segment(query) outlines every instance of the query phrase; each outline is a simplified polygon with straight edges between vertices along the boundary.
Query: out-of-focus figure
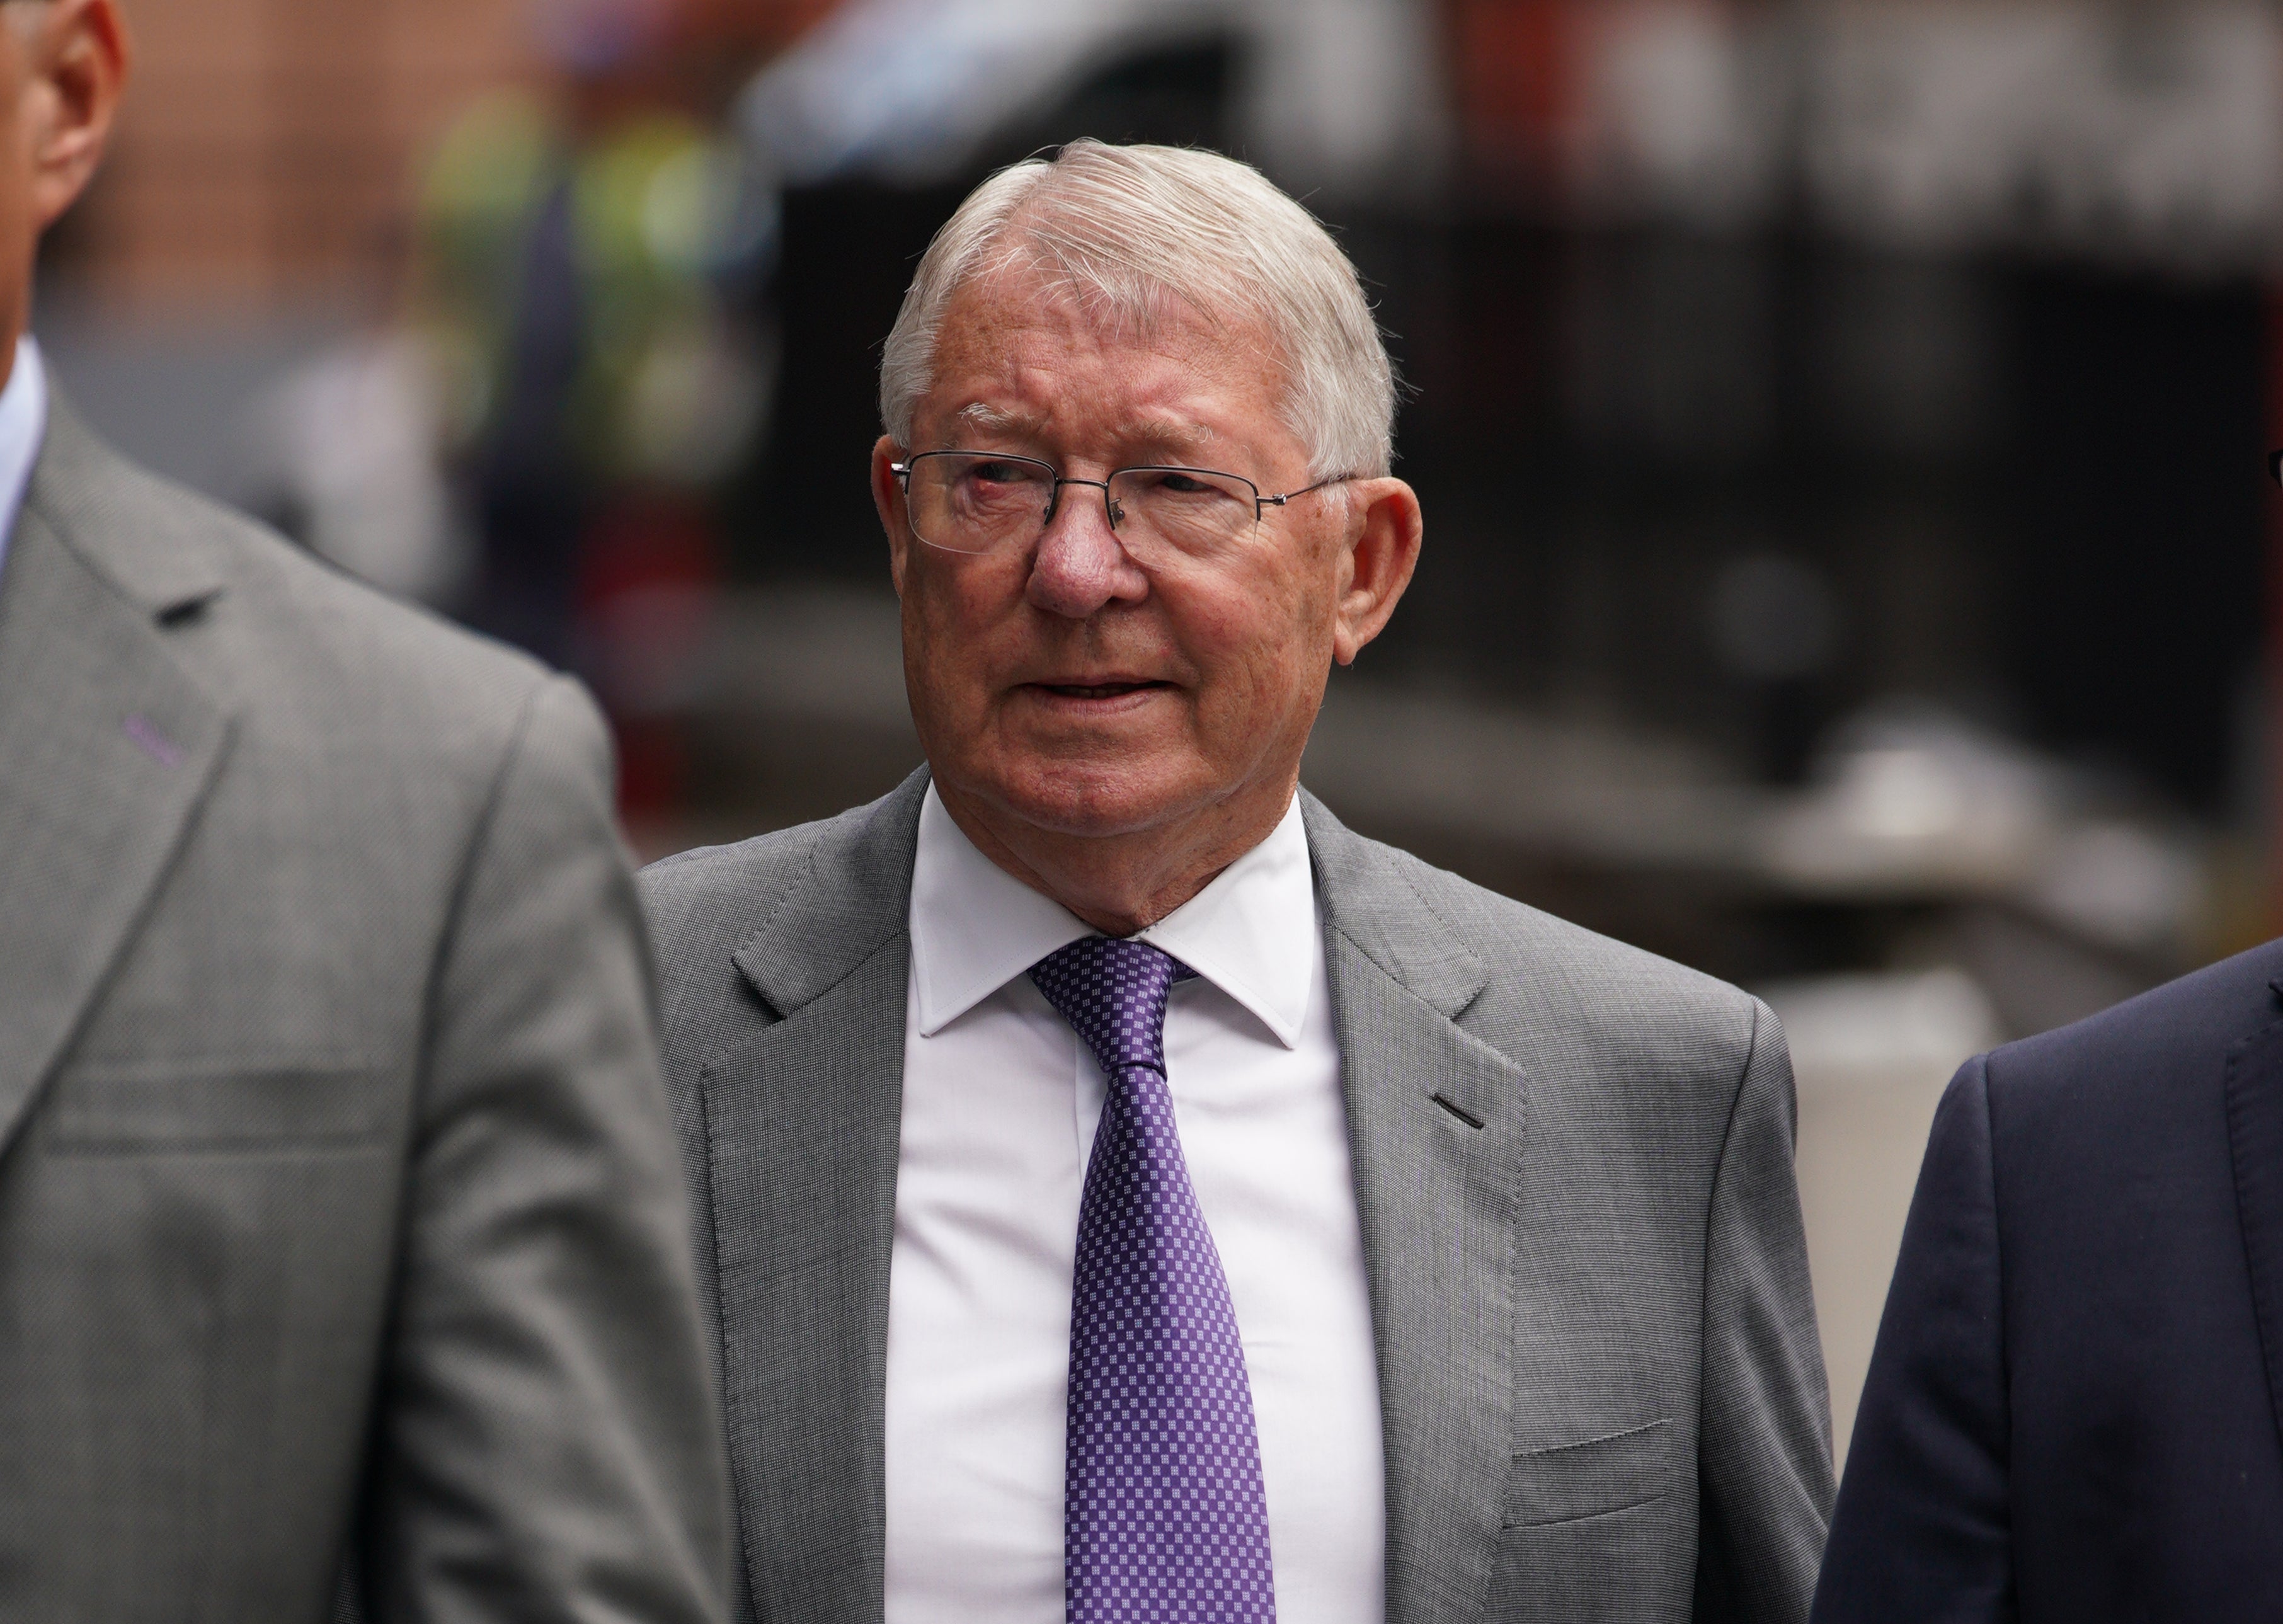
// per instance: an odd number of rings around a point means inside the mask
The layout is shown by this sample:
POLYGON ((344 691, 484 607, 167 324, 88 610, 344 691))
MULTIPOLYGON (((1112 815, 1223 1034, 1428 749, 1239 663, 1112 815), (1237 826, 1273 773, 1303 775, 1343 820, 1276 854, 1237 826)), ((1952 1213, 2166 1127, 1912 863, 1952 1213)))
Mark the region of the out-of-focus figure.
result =
POLYGON ((2271 944, 2179 980, 2089 1020, 1977 1057, 1957 1075, 1936 1116, 1860 1407, 1813 1615, 1819 1624, 1923 1620, 2269 1620, 2283 1608, 2283 1447, 2276 1419, 2283 1385, 2283 946, 2271 944))
POLYGON ((239 426, 231 497, 351 574, 394 596, 452 613, 465 607, 474 561, 468 527, 447 483, 439 454, 442 430, 433 352, 417 334, 390 325, 359 333, 289 374, 258 399, 239 426))
POLYGON ((2071 1026, 1975 1057, 1954 1078, 1935 1121, 1871 1365, 1814 1615, 1833 1624, 1911 1620, 2269 1619, 2283 1605, 2283 943, 2268 943, 2071 1026))
POLYGON ((523 1617, 721 1624, 729 1536, 724 1467, 634 892, 611 818, 609 743, 579 686, 348 580, 273 535, 124 462, 50 392, 39 350, 23 333, 37 238, 75 199, 99 160, 127 66, 114 0, 6 0, 0 7, 0 1618, 99 1620, 195 1614, 259 1624, 316 1624, 341 1596, 375 1620, 523 1617))
POLYGON ((628 810, 639 813, 674 798, 681 762, 668 714, 685 696, 719 565, 713 497, 763 426, 775 348, 751 293, 775 255, 775 194, 744 152, 708 127, 702 35, 677 12, 637 0, 565 0, 541 12, 541 35, 557 74, 553 86, 496 93, 471 108, 448 134, 421 189, 417 320, 439 368, 448 459, 473 517, 479 552, 468 613, 477 626, 593 677, 619 728, 628 810))

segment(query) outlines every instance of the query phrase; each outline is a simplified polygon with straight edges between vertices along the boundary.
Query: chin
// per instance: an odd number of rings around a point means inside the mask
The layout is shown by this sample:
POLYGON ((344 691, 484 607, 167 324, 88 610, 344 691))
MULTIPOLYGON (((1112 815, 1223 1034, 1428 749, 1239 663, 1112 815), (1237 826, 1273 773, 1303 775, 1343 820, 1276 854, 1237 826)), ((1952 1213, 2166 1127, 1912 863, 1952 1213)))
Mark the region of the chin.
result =
POLYGON ((1093 762, 1050 761, 1023 764, 1012 771, 993 775, 992 795, 1012 814, 1035 827, 1068 836, 1102 838, 1129 834, 1174 821, 1211 798, 1198 793, 1188 762, 1160 767, 1131 759, 1093 762))

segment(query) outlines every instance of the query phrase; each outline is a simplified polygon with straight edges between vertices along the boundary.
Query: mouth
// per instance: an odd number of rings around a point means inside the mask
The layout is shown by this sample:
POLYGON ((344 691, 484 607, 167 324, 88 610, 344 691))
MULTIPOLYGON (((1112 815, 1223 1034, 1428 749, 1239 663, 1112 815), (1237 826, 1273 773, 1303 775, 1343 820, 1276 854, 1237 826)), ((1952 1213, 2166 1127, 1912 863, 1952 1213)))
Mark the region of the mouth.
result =
POLYGON ((1163 681, 1113 677, 1086 683, 1034 683, 1027 685, 1035 691, 1061 699, 1086 702, 1112 701, 1127 699, 1157 691, 1170 691, 1173 684, 1163 681))
POLYGON ((1095 684, 1039 684, 1050 691, 1065 697, 1087 699, 1113 699, 1148 690, 1167 688, 1170 684, 1160 682, 1112 682, 1095 684))

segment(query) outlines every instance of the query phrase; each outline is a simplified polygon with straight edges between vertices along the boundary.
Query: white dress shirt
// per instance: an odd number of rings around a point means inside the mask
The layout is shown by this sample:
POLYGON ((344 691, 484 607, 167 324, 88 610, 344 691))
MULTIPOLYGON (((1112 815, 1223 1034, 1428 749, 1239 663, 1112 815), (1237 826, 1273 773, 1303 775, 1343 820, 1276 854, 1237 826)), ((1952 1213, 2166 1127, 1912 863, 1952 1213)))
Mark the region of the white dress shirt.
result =
MULTIPOLYGON (((1063 1624, 1065 1410, 1073 1262, 1083 1175, 1106 1085, 1093 1055, 1028 980, 1030 966, 1093 929, 999 869, 966 839, 931 786, 921 816, 910 910, 912 949, 886 1363, 886 1624, 1063 1624)), ((1280 1624, 1376 1624, 1383 1616, 1384 1476, 1375 1357, 1326 966, 1305 835, 1297 801, 1274 832, 1180 910, 1141 934, 1199 973, 1172 989, 1165 1033, 1169 1084, 1189 1175, 1223 1261, 1247 1361, 1263 1467, 1280 1624)))
POLYGON ((0 567, 4 567, 7 549, 43 440, 48 411, 48 394, 43 364, 36 341, 28 333, 19 339, 13 366, 4 390, 0 390, 0 567))

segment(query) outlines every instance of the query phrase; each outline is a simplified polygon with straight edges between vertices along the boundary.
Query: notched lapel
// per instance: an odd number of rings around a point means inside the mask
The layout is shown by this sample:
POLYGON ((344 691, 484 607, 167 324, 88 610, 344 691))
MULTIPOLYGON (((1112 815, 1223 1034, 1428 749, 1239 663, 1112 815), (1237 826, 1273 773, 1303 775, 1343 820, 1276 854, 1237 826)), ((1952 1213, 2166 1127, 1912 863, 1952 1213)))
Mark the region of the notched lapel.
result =
POLYGON ((899 1136, 907 947, 899 937, 822 997, 711 1064, 704 1074, 722 1338, 724 1407, 749 1577, 764 1615, 848 1624, 879 1619, 883 1601, 884 1352, 899 1136))
POLYGON ((867 1624, 882 1617, 884 1575, 884 1366, 909 960, 907 927, 910 873, 924 777, 917 777, 848 826, 826 830, 783 900, 733 959, 778 1017, 708 1061, 702 1073, 718 1277, 725 1414, 748 1580, 762 1617, 867 1624))
POLYGON ((6 1144, 82 1021, 168 868, 226 753, 232 721, 174 660, 152 610, 121 597, 87 566, 29 504, 11 539, 4 593, 0 591, 0 1146, 6 1144))
POLYGON ((1326 919, 1328 957, 1374 1316, 1387 1472, 1390 1624, 1470 1624, 1481 1615, 1496 1549, 1511 1440, 1515 1210, 1527 1110, 1522 1068, 1453 1023, 1485 985, 1481 964, 1383 859, 1310 802, 1311 836, 1326 919))
POLYGON ((2251 1277, 2253 1298, 2279 1439, 2283 1437, 2283 1020, 2275 1021, 2238 1043, 2229 1051, 2224 1084, 2240 1225, 2251 1277))

